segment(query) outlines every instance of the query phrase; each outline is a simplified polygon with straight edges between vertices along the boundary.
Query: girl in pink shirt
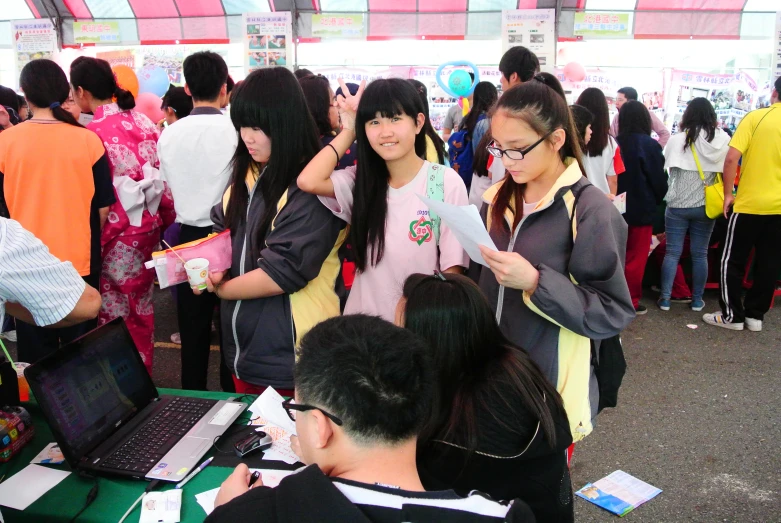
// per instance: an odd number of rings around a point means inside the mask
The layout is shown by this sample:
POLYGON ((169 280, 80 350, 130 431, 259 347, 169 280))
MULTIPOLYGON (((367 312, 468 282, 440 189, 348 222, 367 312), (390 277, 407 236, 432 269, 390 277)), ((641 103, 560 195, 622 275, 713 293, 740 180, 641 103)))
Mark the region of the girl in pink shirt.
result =
POLYGON ((70 75, 75 100, 83 112, 92 112, 95 118, 86 127, 100 136, 108 156, 117 200, 109 209, 109 214, 102 229, 101 240, 103 262, 100 280, 100 290, 103 302, 99 318, 101 325, 122 315, 148 370, 151 375, 154 345, 153 288, 154 272, 144 268, 144 263, 159 246, 162 228, 173 223, 175 216, 172 199, 158 172, 157 142, 159 131, 153 122, 143 114, 133 110, 135 103, 133 94, 119 87, 108 62, 96 58, 78 57, 71 66, 70 75))
POLYGON ((311 161, 298 178, 298 185, 302 190, 318 195, 322 203, 336 215, 351 224, 350 241, 355 254, 357 274, 343 313, 347 314, 366 313, 393 321, 396 304, 401 295, 403 283, 412 273, 453 272, 460 272, 468 263, 468 256, 445 224, 436 225, 425 203, 418 196, 432 195, 430 183, 443 183, 438 193, 444 202, 457 205, 468 205, 468 196, 463 182, 455 171, 425 162, 426 136, 422 131, 425 121, 424 108, 416 90, 408 82, 399 79, 375 80, 364 90, 364 84, 354 97, 343 85, 346 98, 340 96, 338 101, 343 125, 343 131, 311 161), (334 166, 357 137, 358 166, 335 171, 334 166))

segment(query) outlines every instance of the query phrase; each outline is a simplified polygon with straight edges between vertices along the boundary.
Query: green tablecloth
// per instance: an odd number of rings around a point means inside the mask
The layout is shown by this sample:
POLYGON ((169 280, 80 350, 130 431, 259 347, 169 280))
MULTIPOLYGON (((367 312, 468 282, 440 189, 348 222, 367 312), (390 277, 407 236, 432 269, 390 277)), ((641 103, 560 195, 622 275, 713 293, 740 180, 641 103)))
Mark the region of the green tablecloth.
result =
MULTIPOLYGON (((6 507, 0 507, 6 523, 22 522, 31 523, 68 522, 83 507, 88 493, 94 484, 93 480, 83 479, 73 473, 30 506, 23 512, 6 507)), ((97 498, 76 521, 82 523, 116 523, 135 500, 142 494, 148 483, 144 481, 124 479, 113 477, 100 477, 99 481, 99 492, 97 498)), ((202 522, 207 515, 195 499, 195 495, 219 486, 230 473, 232 469, 210 465, 184 486, 181 523, 202 522)), ((55 441, 38 405, 32 402, 22 405, 31 413, 36 433, 32 441, 8 463, 0 465, 0 476, 5 475, 5 481, 30 464, 31 460, 48 444, 55 441)), ((159 393, 215 399, 226 399, 237 394, 160 389, 159 393)), ((138 506, 126 521, 135 523, 139 521, 141 511, 138 506)), ((157 490, 167 490, 173 488, 174 484, 164 484, 157 490)), ((63 470, 71 470, 66 464, 51 467, 63 470)), ((249 404, 255 398, 251 397, 245 401, 249 404)), ((247 419, 244 415, 238 419, 247 419)))

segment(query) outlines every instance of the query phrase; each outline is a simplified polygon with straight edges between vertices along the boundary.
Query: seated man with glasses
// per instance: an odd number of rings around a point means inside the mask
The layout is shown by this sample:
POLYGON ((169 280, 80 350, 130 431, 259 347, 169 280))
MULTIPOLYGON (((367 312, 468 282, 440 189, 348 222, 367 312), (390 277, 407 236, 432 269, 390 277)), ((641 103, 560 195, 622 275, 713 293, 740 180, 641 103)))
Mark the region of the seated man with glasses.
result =
POLYGON ((274 489, 262 486, 262 478, 249 488, 249 469, 241 464, 222 485, 208 523, 247 521, 258 522, 296 521, 379 523, 392 522, 535 522, 531 509, 520 500, 501 504, 475 491, 464 499, 451 491, 424 492, 416 466, 416 446, 418 434, 430 411, 433 398, 433 375, 425 342, 414 334, 375 317, 353 315, 329 319, 310 330, 301 342, 300 356, 295 369, 296 398, 284 403, 289 416, 295 420, 302 460, 308 467, 286 478, 274 489))

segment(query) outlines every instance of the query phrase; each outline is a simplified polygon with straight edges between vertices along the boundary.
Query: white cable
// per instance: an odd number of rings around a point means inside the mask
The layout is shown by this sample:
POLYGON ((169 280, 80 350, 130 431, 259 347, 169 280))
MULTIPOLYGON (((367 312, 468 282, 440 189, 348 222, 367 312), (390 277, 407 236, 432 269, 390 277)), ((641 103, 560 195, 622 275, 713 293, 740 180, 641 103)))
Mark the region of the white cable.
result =
POLYGON ((133 504, 122 517, 119 521, 118 523, 123 523, 126 519, 140 502, 146 494, 146 492, 144 492, 133 504))

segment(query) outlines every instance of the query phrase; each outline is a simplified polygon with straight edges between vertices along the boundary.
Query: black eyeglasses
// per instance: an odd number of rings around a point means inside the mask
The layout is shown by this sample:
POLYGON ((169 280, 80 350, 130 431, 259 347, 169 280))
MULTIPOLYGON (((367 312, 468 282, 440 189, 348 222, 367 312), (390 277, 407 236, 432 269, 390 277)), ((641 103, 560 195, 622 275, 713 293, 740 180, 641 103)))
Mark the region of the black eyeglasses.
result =
POLYGON ((290 419, 295 422, 296 418, 296 411, 305 412, 311 410, 319 410, 324 415, 333 421, 336 425, 340 426, 343 424, 342 420, 319 407, 301 404, 296 404, 292 398, 287 400, 283 401, 282 405, 290 419))
POLYGON ((521 160, 531 151, 542 142, 551 134, 555 131, 555 129, 545 135, 536 142, 525 149, 511 149, 503 150, 495 146, 495 142, 492 141, 490 145, 486 147, 487 151, 494 157, 500 159, 505 155, 512 160, 521 160))

